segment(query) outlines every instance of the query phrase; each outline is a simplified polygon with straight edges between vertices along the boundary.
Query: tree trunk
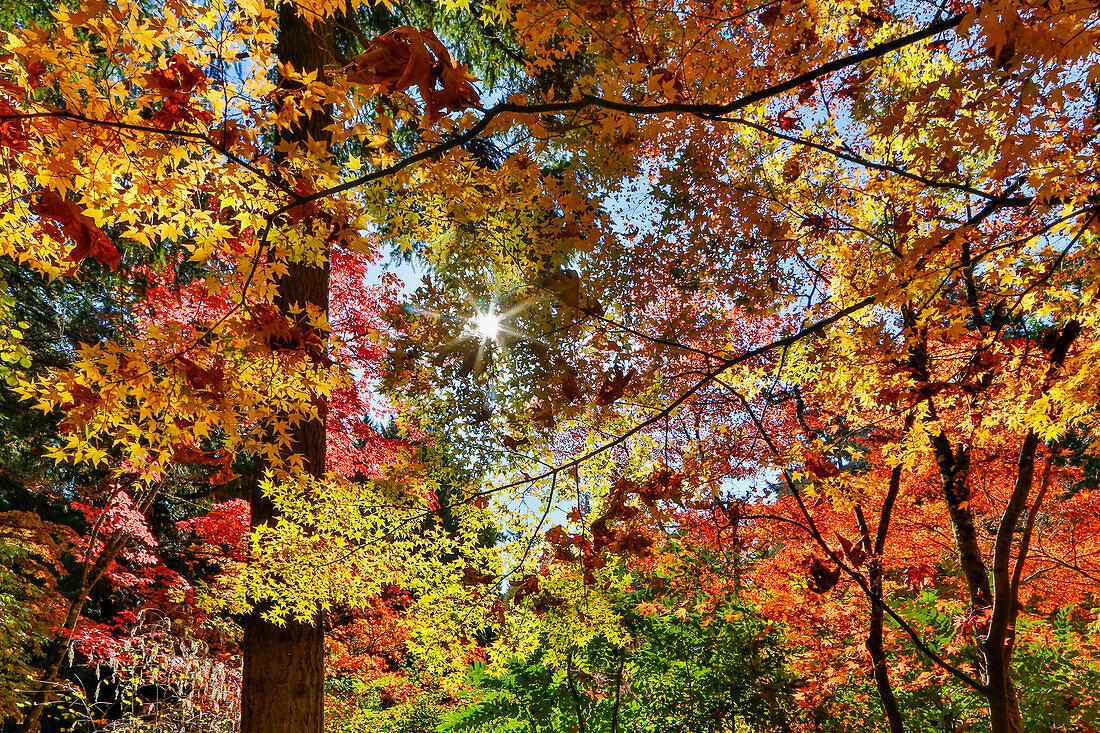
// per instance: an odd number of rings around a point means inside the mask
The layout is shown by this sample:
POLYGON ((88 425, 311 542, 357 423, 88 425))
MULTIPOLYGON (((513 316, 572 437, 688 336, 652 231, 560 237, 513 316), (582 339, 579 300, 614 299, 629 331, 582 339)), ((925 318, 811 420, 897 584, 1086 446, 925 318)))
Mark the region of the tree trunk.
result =
MULTIPOLYGON (((970 453, 965 441, 955 448, 947 434, 941 431, 933 433, 929 436, 949 513, 962 573, 967 583, 970 602, 973 610, 987 609, 992 605, 992 594, 974 523, 973 514, 969 507, 970 453)), ((921 328, 919 340, 909 346, 908 369, 916 384, 926 387, 931 381, 927 347, 927 332, 921 328)), ((928 412, 924 419, 934 424, 938 418, 933 398, 929 395, 926 400, 928 412)), ((915 313, 908 311, 903 316, 909 328, 915 327, 915 313)), ((967 224, 975 223, 989 213, 985 210, 967 224)))
MULTIPOLYGON (((945 434, 941 433, 930 436, 937 463, 954 534, 961 570, 967 582, 970 601, 974 610, 989 608, 992 604, 992 595, 986 566, 981 551, 972 512, 969 506, 970 491, 969 486, 970 462, 969 447, 961 443, 956 451, 945 434)), ((930 415, 934 416, 931 400, 929 400, 930 415)))
MULTIPOLYGON (((871 554, 868 566, 868 581, 872 599, 869 610, 869 628, 866 648, 871 658, 876 687, 891 733, 904 733, 904 721, 889 675, 888 661, 884 646, 884 607, 874 602, 874 598, 885 601, 883 590, 884 571, 882 560, 892 509, 900 489, 902 465, 892 468, 887 494, 883 504, 875 537, 872 542, 869 528, 860 506, 856 506, 857 521, 861 531, 864 544, 871 554)), ((913 418, 909 415, 906 420, 906 435, 912 426, 913 418)))
MULTIPOLYGON (((323 729, 324 677, 324 638, 321 617, 308 624, 285 618, 280 625, 264 619, 262 603, 245 619, 243 644, 244 666, 241 708, 241 733, 320 733, 323 729)), ((278 61, 300 72, 315 72, 323 78, 325 65, 332 60, 334 43, 331 23, 319 19, 312 26, 298 15, 293 5, 282 4, 279 11, 278 61)), ((302 314, 292 315, 297 304, 303 311, 307 303, 327 312, 329 296, 329 265, 319 268, 291 262, 287 274, 278 281, 278 295, 274 302, 282 315, 293 319, 304 332, 310 328, 302 314)), ((302 458, 303 469, 313 476, 324 477, 325 466, 324 404, 320 404, 320 420, 304 420, 294 429, 292 450, 302 458)), ((304 118, 299 125, 283 133, 282 141, 304 148, 309 139, 320 142, 331 137, 325 129, 332 121, 327 110, 304 118)), ((258 483, 251 496, 252 526, 273 522, 275 513, 270 501, 259 492, 258 483)), ((282 88, 292 89, 295 84, 283 78, 282 88)), ((285 155, 276 155, 277 162, 285 162, 285 155)))
POLYGON ((258 608, 246 622, 243 648, 245 661, 241 708, 241 733, 320 733, 323 729, 323 684, 324 680, 323 633, 319 620, 311 624, 289 620, 281 627, 260 618, 258 608))
MULTIPOLYGON (((1015 628, 1019 606, 1018 585, 1036 516, 1046 489, 1045 478, 1030 514, 1027 527, 1020 542, 1015 567, 1012 562, 1012 547, 1019 520, 1026 510, 1034 481, 1035 467, 1040 440, 1035 431, 1029 431, 1022 442, 1018 460, 1016 482, 1000 521, 996 536, 992 569, 994 600, 984 647, 987 664, 987 694, 990 706, 991 733, 1023 733, 1023 724, 1016 690, 1012 678, 1011 662, 1015 639, 1015 628)), ((1048 371, 1040 387, 1041 394, 1047 395, 1056 372, 1063 366, 1068 350, 1080 332, 1080 324, 1072 319, 1066 325, 1053 346, 1048 371)))

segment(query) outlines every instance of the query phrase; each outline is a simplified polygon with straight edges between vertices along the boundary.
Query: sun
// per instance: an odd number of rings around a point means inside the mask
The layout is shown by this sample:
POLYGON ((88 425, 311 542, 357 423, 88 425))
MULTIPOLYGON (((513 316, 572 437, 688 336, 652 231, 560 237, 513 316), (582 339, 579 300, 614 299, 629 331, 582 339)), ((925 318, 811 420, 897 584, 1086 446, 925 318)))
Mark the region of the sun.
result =
POLYGON ((483 340, 495 340, 500 333, 501 323, 499 315, 492 312, 480 313, 473 318, 472 324, 476 335, 483 340))

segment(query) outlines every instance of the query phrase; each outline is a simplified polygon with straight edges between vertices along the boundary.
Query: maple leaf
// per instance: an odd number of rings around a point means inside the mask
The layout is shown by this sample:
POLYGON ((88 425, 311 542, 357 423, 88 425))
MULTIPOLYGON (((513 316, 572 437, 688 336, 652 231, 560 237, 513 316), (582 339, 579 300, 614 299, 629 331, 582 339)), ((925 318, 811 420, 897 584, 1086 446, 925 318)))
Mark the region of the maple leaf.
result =
POLYGON ((513 591, 513 603, 518 604, 525 598, 539 592, 540 588, 540 582, 538 576, 530 574, 525 576, 519 581, 512 585, 513 591))
POLYGON ((608 406, 612 404, 623 396, 628 385, 636 373, 636 369, 632 368, 624 374, 620 366, 616 364, 612 375, 605 380, 601 386, 597 398, 597 403, 602 406, 608 406))
POLYGON ((570 307, 579 308, 581 297, 581 284, 579 275, 575 270, 563 269, 545 276, 539 283, 540 286, 556 294, 563 303, 570 307))
POLYGON ((507 435, 501 439, 501 443, 508 449, 513 450, 530 443, 530 438, 519 438, 507 435))
POLYGON ((606 312, 602 304, 594 298, 582 294, 580 276, 576 271, 569 269, 562 269, 549 274, 541 279, 538 285, 556 294, 565 305, 579 310, 589 315, 600 317, 606 312))
POLYGON ((778 21, 781 16, 781 3, 777 2, 772 2, 767 9, 759 13, 758 18, 759 23, 766 27, 771 27, 778 21))
POLYGON ((630 527, 624 532, 617 534, 612 541, 608 544, 607 549, 614 554, 623 555, 630 555, 643 558, 648 557, 652 554, 652 549, 655 544, 654 539, 645 531, 637 527, 630 527))
MULTIPOLYGON (((29 127, 25 121, 20 119, 6 119, 0 121, 0 147, 8 148, 14 152, 26 152, 30 150, 31 133, 29 127)), ((17 110, 0 97, 0 116, 17 116, 17 110)))
POLYGON ((541 616, 547 613, 551 609, 560 607, 564 604, 564 600, 548 592, 544 591, 537 597, 532 605, 532 610, 537 616, 541 616))
POLYGON ((539 399, 534 401, 530 408, 531 418, 534 422, 546 428, 551 429, 555 426, 556 422, 554 407, 549 401, 539 399))
POLYGON ((494 582, 495 576, 481 572, 472 566, 464 566, 462 573, 462 585, 469 587, 480 585, 488 585, 494 582))
POLYGON ((790 183, 798 179, 803 171, 800 163, 797 158, 791 157, 784 165, 782 176, 785 182, 790 183))
POLYGON ((32 210, 42 218, 44 229, 60 240, 62 234, 75 243, 67 258, 77 264, 89 257, 113 270, 117 270, 121 263, 119 252, 93 220, 85 214, 78 204, 61 197, 51 190, 46 189, 40 192, 32 210))
POLYGON ((837 532, 835 534, 842 547, 844 554, 855 567, 860 567, 868 559, 868 554, 864 547, 864 542, 862 538, 854 545, 837 532))
POLYGON ((800 126, 801 122, 798 116, 789 111, 781 114, 777 119, 778 124, 781 130, 786 131, 791 131, 796 130, 800 126))
POLYGON ((204 72, 188 60, 186 56, 181 53, 177 53, 167 59, 163 67, 159 67, 146 74, 144 78, 146 84, 149 89, 160 92, 165 97, 176 94, 188 94, 197 89, 206 88, 207 78, 204 72))
POLYGON ((582 393, 577 381, 577 371, 571 366, 566 368, 561 379, 562 387, 562 394, 566 402, 570 403, 574 402, 580 398, 582 393))
POLYGON ((149 119, 152 124, 159 127, 170 128, 180 121, 211 123, 214 114, 209 110, 195 107, 190 103, 194 92, 206 90, 208 83, 208 79, 205 73, 191 62, 181 53, 176 53, 160 66, 145 75, 144 80, 147 87, 162 96, 161 108, 149 119))
POLYGON ((48 70, 43 60, 37 57, 28 57, 26 61, 26 70, 31 87, 38 87, 42 85, 42 79, 48 70))
POLYGON ((198 391, 207 393, 213 396, 218 396, 224 394, 227 384, 223 361, 217 360, 209 367, 202 366, 185 356, 178 356, 177 363, 182 366, 185 378, 189 385, 198 391))
POLYGON ((236 478, 240 478, 240 474, 234 473, 231 467, 228 463, 224 463, 221 467, 218 472, 210 476, 209 481, 211 485, 220 485, 228 483, 236 478))
POLYGON ((841 570, 839 566, 831 570, 815 556, 811 560, 809 569, 810 575, 809 589, 814 592, 819 594, 823 594, 827 592, 839 582, 841 570))
POLYGON ((181 444, 175 448, 173 455, 173 461, 180 463, 186 463, 196 465, 212 465, 219 462, 218 458, 196 448, 192 445, 188 444, 181 444))
POLYGON ((935 575, 935 568, 927 564, 921 564, 905 568, 905 573, 906 583, 915 590, 920 590, 928 586, 932 581, 935 575))
POLYGON ((656 500, 663 500, 683 504, 684 499, 682 476, 666 466, 659 466, 653 472, 643 483, 636 488, 636 493, 648 507, 654 508, 656 500))
POLYGON ((553 545, 560 545, 570 542, 571 536, 561 525, 556 525, 544 534, 546 541, 553 545))
POLYGON ((803 224, 816 233, 823 233, 828 230, 831 224, 829 217, 817 214, 810 214, 803 218, 803 224))
POLYGON ((825 479, 835 477, 840 474, 840 470, 827 458, 819 453, 806 448, 803 452, 803 457, 807 471, 816 478, 821 479, 825 479))

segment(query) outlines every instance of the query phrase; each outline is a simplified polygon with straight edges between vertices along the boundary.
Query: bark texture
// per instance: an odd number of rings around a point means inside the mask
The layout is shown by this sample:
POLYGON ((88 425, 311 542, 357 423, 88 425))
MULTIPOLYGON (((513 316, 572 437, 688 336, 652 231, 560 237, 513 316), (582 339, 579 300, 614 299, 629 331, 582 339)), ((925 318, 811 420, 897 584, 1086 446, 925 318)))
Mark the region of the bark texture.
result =
MULTIPOLYGON (((277 624, 263 618, 264 607, 260 605, 245 619, 243 644, 244 666, 241 711, 241 733, 322 733, 324 717, 324 637, 321 618, 310 624, 287 619, 277 624)), ((311 25, 302 19, 290 3, 280 6, 278 56, 281 63, 303 72, 316 71, 320 77, 333 56, 333 36, 331 23, 318 21, 311 25)), ((304 308, 308 303, 327 311, 329 299, 329 266, 320 268, 291 263, 287 275, 280 279, 275 303, 282 315, 289 317, 295 304, 304 308)), ((317 477, 324 476, 326 451, 324 420, 324 404, 319 404, 321 420, 302 421, 293 433, 293 452, 302 457, 304 470, 317 477)), ((302 147, 310 140, 325 141, 329 136, 324 129, 332 121, 328 111, 314 114, 283 134, 283 142, 302 147)), ((273 522, 275 509, 256 487, 251 491, 252 526, 273 522)), ((305 319, 299 316, 297 326, 308 329, 305 319)), ((282 88, 293 89, 293 84, 284 78, 282 88)))

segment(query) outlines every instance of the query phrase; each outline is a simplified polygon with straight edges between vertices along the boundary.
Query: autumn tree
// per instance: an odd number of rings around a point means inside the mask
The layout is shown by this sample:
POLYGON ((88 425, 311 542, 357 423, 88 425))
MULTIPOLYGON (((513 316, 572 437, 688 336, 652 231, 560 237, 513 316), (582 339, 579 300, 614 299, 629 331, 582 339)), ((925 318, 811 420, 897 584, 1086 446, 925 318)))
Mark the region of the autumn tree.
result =
MULTIPOLYGON (((381 565, 320 578, 319 535, 356 547, 391 543, 379 524, 338 526, 327 504, 334 496, 384 507, 393 528, 430 509, 415 491, 378 485, 362 496, 322 471, 325 403, 351 376, 325 314, 330 251, 387 245, 420 251, 436 269, 394 350, 394 388, 416 413, 410 427, 424 431, 457 414, 471 437, 468 456, 515 477, 462 494, 462 507, 534 487, 549 513, 568 476, 577 482, 572 500, 599 513, 572 520, 594 537, 597 518, 619 518, 679 477, 689 500, 724 499, 730 478, 779 477, 823 556, 818 574, 846 573, 872 603, 871 625, 909 623, 890 606, 874 540, 867 573, 815 523, 807 501, 857 506, 863 472, 839 470, 835 420, 858 432, 880 422, 895 432, 881 458, 892 477, 933 461, 953 532, 958 574, 982 638, 977 667, 939 666, 986 698, 994 732, 1022 729, 1010 662, 1021 575, 1045 493, 1042 476, 1068 436, 1089 434, 1092 415, 1096 7, 1089 2, 960 4, 772 3, 482 3, 476 12, 518 72, 482 94, 433 29, 402 25, 364 42, 352 59, 336 59, 333 28, 351 15, 344 3, 194 5, 175 0, 153 10, 131 2, 60 10, 54 30, 26 29, 5 36, 0 131, 7 169, 1 254, 45 279, 73 279, 83 267, 129 268, 131 253, 172 249, 201 268, 203 285, 231 305, 219 315, 83 346, 71 364, 19 381, 18 392, 40 410, 64 409, 69 429, 51 457, 105 467, 139 508, 151 500, 180 451, 201 450, 228 469, 247 456, 270 469, 253 504, 254 568, 277 568, 247 590, 264 619, 249 623, 246 666, 281 647, 302 671, 301 694, 273 695, 253 711, 246 681, 246 727, 289 715, 303 731, 320 726, 319 632, 311 617, 337 585, 383 572, 381 565), (988 509, 994 542, 983 546, 972 466, 1008 451, 1015 466, 988 509), (499 333, 476 333, 466 324, 489 313, 502 321, 499 333)), ((645 537, 630 523, 599 550, 635 548, 645 537)))

